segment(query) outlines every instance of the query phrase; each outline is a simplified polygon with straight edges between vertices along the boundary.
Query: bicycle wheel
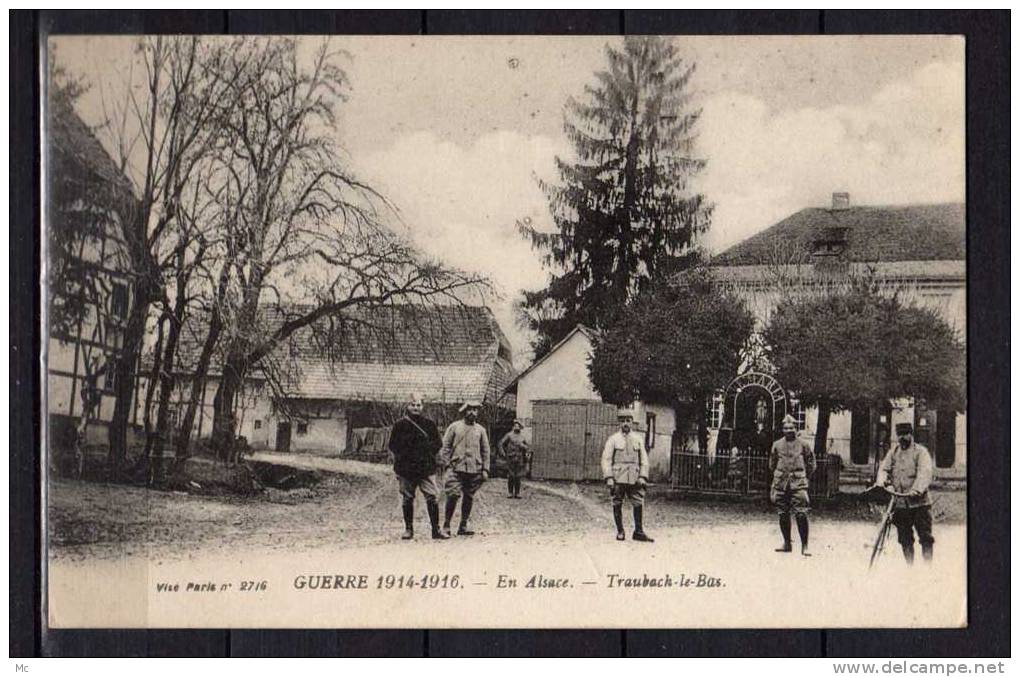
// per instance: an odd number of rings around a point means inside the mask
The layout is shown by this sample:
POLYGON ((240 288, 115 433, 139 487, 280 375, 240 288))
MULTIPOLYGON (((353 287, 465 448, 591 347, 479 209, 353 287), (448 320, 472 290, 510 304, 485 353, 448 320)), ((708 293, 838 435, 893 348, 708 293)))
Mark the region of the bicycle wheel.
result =
POLYGON ((883 551, 885 541, 888 535, 889 529, 892 521, 887 516, 883 521, 882 525, 879 531, 872 549, 871 557, 869 563, 869 569, 872 567, 879 554, 883 551))

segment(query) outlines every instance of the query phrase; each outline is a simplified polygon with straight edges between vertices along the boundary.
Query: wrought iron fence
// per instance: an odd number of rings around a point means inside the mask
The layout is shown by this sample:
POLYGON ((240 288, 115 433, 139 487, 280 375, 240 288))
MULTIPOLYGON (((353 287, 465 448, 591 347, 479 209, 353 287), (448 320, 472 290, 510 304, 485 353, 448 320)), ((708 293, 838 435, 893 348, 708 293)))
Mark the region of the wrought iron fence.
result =
MULTIPOLYGON (((670 467, 671 486, 674 491, 716 494, 748 495, 767 494, 771 484, 772 475, 767 457, 753 456, 742 456, 734 458, 723 455, 711 456, 679 451, 672 451, 670 467)), ((828 455, 817 461, 816 469, 809 479, 809 496, 830 499, 838 490, 841 459, 838 455, 828 455)))

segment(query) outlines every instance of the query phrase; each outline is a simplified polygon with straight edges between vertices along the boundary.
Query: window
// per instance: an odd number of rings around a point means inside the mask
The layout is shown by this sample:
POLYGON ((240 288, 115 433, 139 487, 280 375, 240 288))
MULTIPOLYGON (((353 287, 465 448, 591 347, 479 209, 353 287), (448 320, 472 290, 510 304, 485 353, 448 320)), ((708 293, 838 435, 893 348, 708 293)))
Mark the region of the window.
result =
POLYGON ((260 430, 262 426, 262 421, 259 419, 255 419, 253 425, 255 430, 260 430))
POLYGON ((296 431, 297 435, 307 435, 309 426, 308 422, 304 421, 297 422, 296 431))
POLYGON ((646 449, 650 449, 654 448, 656 431, 656 414, 648 412, 650 413, 646 413, 646 436, 645 443, 646 449))
POLYGON ((128 288, 125 283, 113 282, 111 290, 110 309, 110 315, 121 320, 126 320, 128 312, 128 288))
POLYGON ((719 391, 714 394, 710 405, 709 418, 709 427, 713 429, 717 429, 721 427, 722 423, 724 408, 724 397, 723 392, 719 391))
POLYGON ((106 362, 104 374, 104 382, 103 389, 108 392, 113 392, 115 388, 116 378, 116 361, 111 357, 106 362))

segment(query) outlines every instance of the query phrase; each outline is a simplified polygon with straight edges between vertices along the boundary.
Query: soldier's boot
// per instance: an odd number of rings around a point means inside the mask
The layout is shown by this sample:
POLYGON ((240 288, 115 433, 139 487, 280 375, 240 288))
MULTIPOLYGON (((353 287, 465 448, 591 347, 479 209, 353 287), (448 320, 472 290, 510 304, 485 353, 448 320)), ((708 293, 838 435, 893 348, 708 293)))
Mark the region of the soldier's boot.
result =
POLYGON ((915 553, 914 546, 912 542, 910 543, 901 543, 901 546, 905 560, 908 565, 913 565, 915 553))
POLYGON ((446 502, 445 507, 444 522, 442 531, 448 538, 450 535, 451 523, 454 512, 455 512, 458 498, 455 496, 448 496, 446 502))
POLYGON ((625 540, 625 532, 623 526, 622 505, 614 505, 613 508, 614 521, 616 526, 617 533, 616 534, 616 539, 620 541, 625 540))
POLYGON ((468 522, 473 504, 473 497, 465 495, 462 502, 460 523, 457 532, 457 536, 471 536, 475 533, 467 528, 468 522))
POLYGON ((779 515, 779 524, 783 540, 783 544, 774 550, 777 552, 792 552, 791 535, 791 523, 790 516, 787 512, 779 515))
POLYGON ((508 498, 514 498, 514 480, 512 477, 508 477, 507 482, 507 486, 508 498))
POLYGON ((514 495, 515 498, 520 499, 521 490, 522 486, 522 481, 520 477, 515 478, 514 495))
POLYGON ((405 525, 405 530, 402 536, 401 535, 402 540, 409 540, 413 539, 413 502, 403 502, 402 507, 403 517, 405 525))
POLYGON ((807 515, 803 514, 796 514, 796 521, 801 544, 801 552, 802 556, 809 557, 812 555, 808 550, 809 524, 807 515))
POLYGON ((922 549, 922 557, 926 564, 930 564, 933 559, 933 543, 922 543, 921 547, 922 549))
POLYGON ((646 534, 643 529, 643 505, 635 505, 633 508, 633 512, 635 528, 633 534, 633 540, 644 542, 654 542, 654 539, 646 534))
POLYGON ((430 520, 432 535, 432 539, 443 540, 448 539, 449 535, 443 532, 439 526, 439 511, 438 504, 434 501, 428 501, 426 505, 428 514, 430 520))

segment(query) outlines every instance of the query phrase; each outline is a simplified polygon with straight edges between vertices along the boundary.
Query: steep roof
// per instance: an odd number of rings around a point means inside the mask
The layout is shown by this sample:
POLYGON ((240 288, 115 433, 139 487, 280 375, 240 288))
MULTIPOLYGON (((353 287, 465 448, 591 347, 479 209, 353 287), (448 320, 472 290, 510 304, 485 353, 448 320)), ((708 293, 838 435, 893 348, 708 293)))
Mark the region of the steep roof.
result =
POLYGON ((90 185, 103 185, 115 190, 123 197, 133 196, 132 188, 128 180, 82 119, 78 115, 70 104, 63 97, 52 97, 47 103, 47 148, 52 157, 51 166, 54 158, 66 162, 80 174, 78 178, 83 181, 88 181, 90 185))
POLYGON ((792 247, 792 251, 810 255, 815 242, 834 232, 845 233, 846 247, 843 254, 846 260, 867 262, 965 260, 966 230, 965 206, 962 202, 906 206, 861 206, 842 209, 807 208, 799 211, 761 232, 733 246, 713 258, 713 266, 759 265, 772 262, 778 247, 792 247))
MULTIPOLYGON (((477 306, 440 306, 432 307, 390 306, 376 309, 360 309, 329 316, 292 334, 260 367, 262 377, 271 377, 283 384, 288 395, 299 398, 392 402, 404 401, 410 392, 421 391, 432 401, 462 402, 468 398, 494 402, 514 375, 511 350, 508 341, 488 308, 477 306)), ((191 373, 197 363, 207 323, 194 322, 182 332, 177 368, 183 373, 191 373)), ((260 320, 266 332, 306 312, 309 308, 295 305, 266 306, 260 320)), ((210 372, 217 375, 221 370, 222 356, 217 354, 210 372)))

